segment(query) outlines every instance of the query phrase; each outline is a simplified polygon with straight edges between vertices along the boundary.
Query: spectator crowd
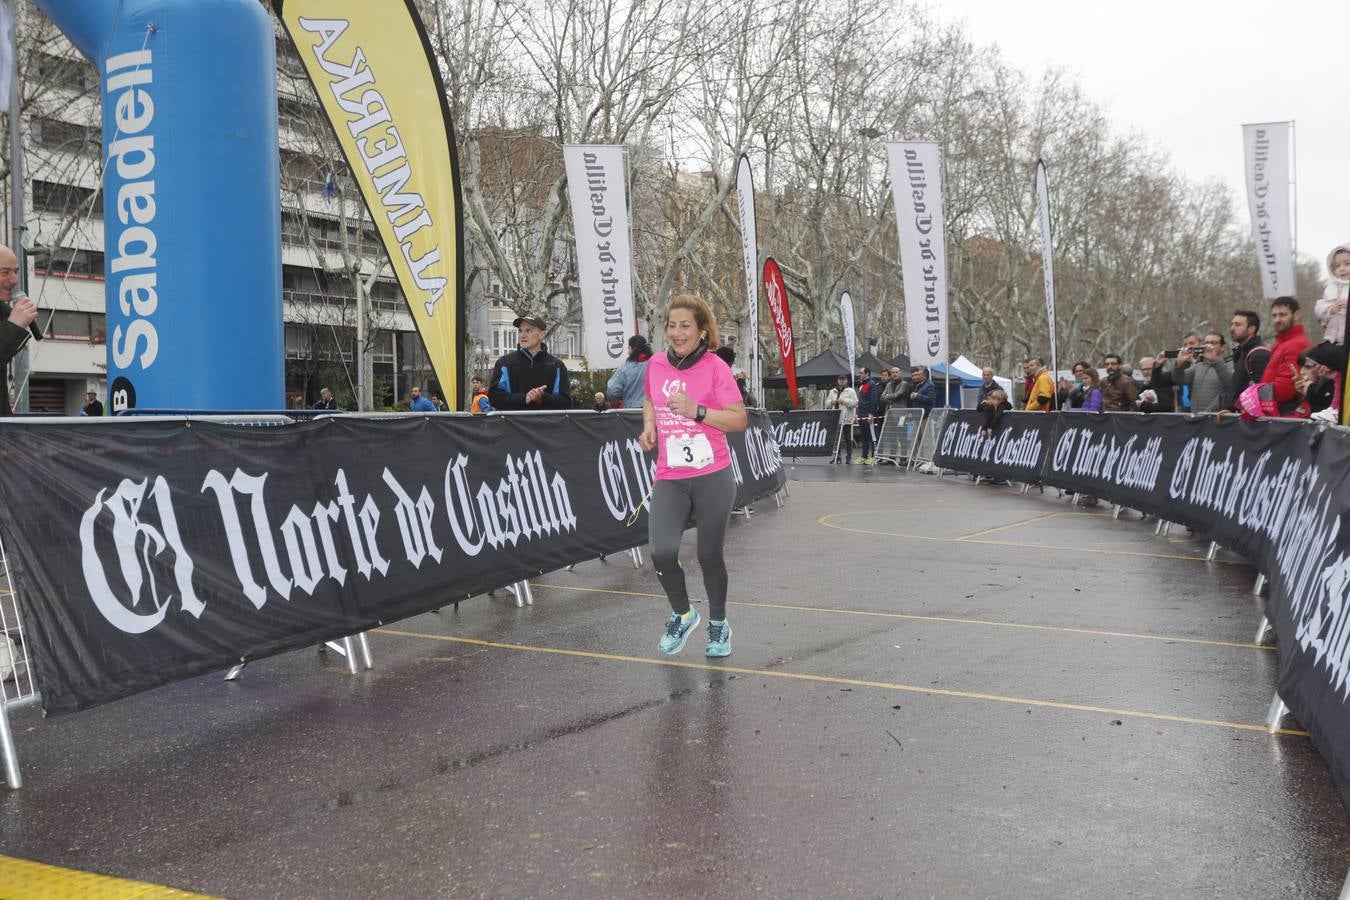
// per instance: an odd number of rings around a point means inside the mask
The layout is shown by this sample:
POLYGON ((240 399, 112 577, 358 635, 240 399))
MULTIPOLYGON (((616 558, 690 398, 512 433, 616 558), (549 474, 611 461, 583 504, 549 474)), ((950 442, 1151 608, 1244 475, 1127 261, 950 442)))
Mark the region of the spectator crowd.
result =
POLYGON ((1271 303, 1266 321, 1273 335, 1269 343, 1261 334, 1263 319, 1256 310, 1235 310, 1226 334, 1219 331, 1191 332, 1181 335, 1175 348, 1162 349, 1131 367, 1116 353, 1104 356, 1100 369, 1086 359, 1071 364, 1072 377, 1063 374, 1056 383, 1041 356, 1024 360, 1023 409, 1032 411, 1133 412, 1203 414, 1233 412, 1249 417, 1311 418, 1338 423, 1347 355, 1343 344, 1347 286, 1350 282, 1350 244, 1332 255, 1333 284, 1314 308, 1328 340, 1313 346, 1302 324, 1302 306, 1296 298, 1282 296, 1271 303), (1344 279, 1334 276, 1343 269, 1344 279))

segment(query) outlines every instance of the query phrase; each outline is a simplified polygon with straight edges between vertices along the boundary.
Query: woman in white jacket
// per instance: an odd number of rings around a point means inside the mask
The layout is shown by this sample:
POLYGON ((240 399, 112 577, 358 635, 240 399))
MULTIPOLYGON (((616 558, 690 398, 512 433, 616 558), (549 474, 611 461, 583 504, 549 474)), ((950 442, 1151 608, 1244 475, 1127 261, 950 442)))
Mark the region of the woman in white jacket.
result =
POLYGON ((1315 304, 1315 312, 1324 329, 1324 339, 1337 343, 1345 343, 1346 304, 1350 303, 1350 243, 1345 243, 1333 249, 1326 260, 1330 277, 1322 298, 1315 304))

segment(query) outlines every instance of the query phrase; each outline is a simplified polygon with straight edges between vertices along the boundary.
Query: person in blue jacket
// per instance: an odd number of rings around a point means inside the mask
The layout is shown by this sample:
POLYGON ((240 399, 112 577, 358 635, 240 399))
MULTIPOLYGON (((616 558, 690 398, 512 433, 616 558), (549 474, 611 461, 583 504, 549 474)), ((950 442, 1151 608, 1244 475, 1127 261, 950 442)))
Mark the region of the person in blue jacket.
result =
POLYGON ((606 394, 625 409, 642 408, 645 397, 644 385, 647 362, 652 357, 652 350, 646 338, 641 335, 634 335, 628 339, 629 354, 626 360, 617 368, 607 384, 606 394))
POLYGON ((912 371, 912 377, 914 388, 910 396, 910 408, 921 408, 928 412, 931 412, 937 400, 937 389, 931 380, 928 368, 924 366, 917 366, 912 371))
POLYGON ((410 388, 410 410, 414 412, 435 412, 439 411, 433 402, 422 395, 420 387, 415 385, 410 388))

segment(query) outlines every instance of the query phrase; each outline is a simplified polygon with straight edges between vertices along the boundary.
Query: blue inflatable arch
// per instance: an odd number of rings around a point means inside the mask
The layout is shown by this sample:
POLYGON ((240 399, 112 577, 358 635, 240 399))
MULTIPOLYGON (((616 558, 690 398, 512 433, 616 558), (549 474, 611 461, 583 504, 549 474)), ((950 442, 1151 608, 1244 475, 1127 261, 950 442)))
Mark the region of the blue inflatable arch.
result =
POLYGON ((276 409, 284 405, 279 182, 274 31, 268 12, 255 0, 37 0, 39 6, 99 70, 103 120, 105 256, 109 408, 276 409))

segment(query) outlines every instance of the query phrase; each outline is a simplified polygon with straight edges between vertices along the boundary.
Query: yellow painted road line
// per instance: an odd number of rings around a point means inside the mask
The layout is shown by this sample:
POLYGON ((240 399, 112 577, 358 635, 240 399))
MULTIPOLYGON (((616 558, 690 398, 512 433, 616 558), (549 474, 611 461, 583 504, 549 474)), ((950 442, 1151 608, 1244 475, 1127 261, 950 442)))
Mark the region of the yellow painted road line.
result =
POLYGON ((989 534, 1008 528, 1016 527, 1063 515, 1066 513, 1056 511, 1042 514, 1023 520, 978 531, 952 538, 953 541, 964 541, 976 537, 989 534))
POLYGON ((827 528, 853 533, 932 542, 974 544, 1029 549, 1059 550, 1075 553, 1090 553, 1106 555, 1187 561, 1209 562, 1224 565, 1251 565, 1246 560, 1208 559, 1202 555, 1192 556, 1103 549, 1087 547, 1074 547, 1043 543, 1014 541, 978 540, 971 538, 949 538, 856 528, 836 524, 828 520, 859 513, 848 512, 822 515, 817 520, 817 524, 827 528))
POLYGON ((162 898, 200 898, 209 896, 168 887, 64 868, 0 855, 0 897, 30 900, 54 900, 77 897, 87 900, 158 900, 162 898))
MULTIPOLYGON (((487 648, 694 670, 729 673, 825 684, 854 686, 940 697, 966 699, 1115 716, 1262 733, 1266 732, 1265 724, 1252 724, 1074 703, 903 684, 897 683, 786 671, 779 669, 752 669, 719 664, 705 664, 568 649, 496 642, 469 638, 406 631, 381 627, 378 632, 395 636, 447 642, 487 648)), ((1307 738, 1307 731, 1280 728, 1275 734, 1307 738)))
MULTIPOLYGON (((972 625, 1053 632, 1195 645, 1257 650, 1271 653, 1277 648, 1273 646, 1244 642, 1236 642, 1106 630, 1009 622, 969 618, 861 610, 763 602, 728 601, 728 605, 843 615, 972 625)), ((583 587, 535 582, 534 587, 543 588, 664 599, 664 594, 583 587)))

